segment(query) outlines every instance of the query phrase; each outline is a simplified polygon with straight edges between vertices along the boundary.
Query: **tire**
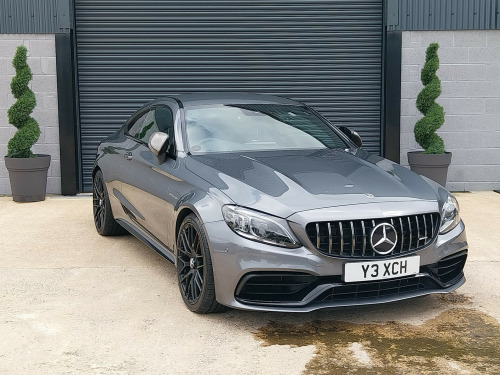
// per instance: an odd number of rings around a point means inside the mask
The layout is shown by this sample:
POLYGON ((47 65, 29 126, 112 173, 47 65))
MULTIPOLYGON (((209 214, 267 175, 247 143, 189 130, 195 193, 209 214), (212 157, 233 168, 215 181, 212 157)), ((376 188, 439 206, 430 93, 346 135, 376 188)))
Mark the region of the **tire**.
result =
POLYGON ((105 236, 114 236, 126 234, 128 232, 116 222, 113 215, 106 187, 101 170, 98 170, 95 174, 93 181, 93 216, 96 229, 99 234, 105 236))
POLYGON ((211 258, 206 235, 199 219, 194 214, 190 214, 183 221, 179 229, 177 237, 177 253, 176 264, 178 279, 179 290, 184 302, 189 310, 199 314, 219 313, 228 309, 216 301, 215 288, 211 258))

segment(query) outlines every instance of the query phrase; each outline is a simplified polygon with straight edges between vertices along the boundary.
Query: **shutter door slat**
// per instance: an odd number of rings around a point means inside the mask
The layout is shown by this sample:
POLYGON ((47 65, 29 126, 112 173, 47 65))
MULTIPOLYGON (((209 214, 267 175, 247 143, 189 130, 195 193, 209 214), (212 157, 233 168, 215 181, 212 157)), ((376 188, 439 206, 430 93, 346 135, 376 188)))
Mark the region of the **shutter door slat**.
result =
POLYGON ((82 164, 84 191, 91 191, 91 171, 98 142, 120 127, 133 112, 147 101, 169 94, 196 92, 236 91, 265 93, 289 97, 309 104, 336 124, 350 126, 361 134, 366 149, 380 154, 381 61, 382 51, 382 0, 256 0, 250 1, 214 0, 75 0, 82 164))

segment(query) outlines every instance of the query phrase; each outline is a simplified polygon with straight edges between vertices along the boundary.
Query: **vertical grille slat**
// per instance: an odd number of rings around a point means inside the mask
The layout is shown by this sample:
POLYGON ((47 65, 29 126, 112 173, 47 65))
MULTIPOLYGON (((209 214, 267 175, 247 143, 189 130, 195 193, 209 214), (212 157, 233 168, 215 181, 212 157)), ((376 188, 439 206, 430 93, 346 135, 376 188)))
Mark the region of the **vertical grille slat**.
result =
POLYGON ((320 234, 319 223, 316 223, 316 246, 319 250, 320 246, 320 234))
POLYGON ((401 253, 403 252, 404 238, 404 232, 402 218, 399 218, 400 227, 401 241, 399 251, 399 253, 401 253))
POLYGON ((423 215, 424 229, 424 235, 426 239, 428 238, 427 233, 428 233, 427 230, 427 226, 426 215, 423 215))
POLYGON ((366 233, 364 221, 362 219, 361 223, 363 235, 363 241, 362 254, 363 258, 365 256, 366 246, 366 233))
POLYGON ((408 217, 409 233, 409 240, 408 251, 410 251, 412 247, 412 230, 411 221, 410 217, 408 217))
POLYGON ((332 239, 331 224, 329 221, 328 226, 328 251, 330 255, 332 252, 332 246, 333 248, 332 239))
POLYGON ((356 240, 355 242, 355 234, 354 225, 352 221, 351 220, 350 225, 352 238, 351 241, 351 256, 354 256, 356 240))
POLYGON ((416 225, 417 231, 417 239, 416 244, 417 242, 416 246, 419 247, 420 241, 420 236, 421 238, 420 232, 420 228, 419 221, 417 216, 415 216, 416 225))
POLYGON ((440 217, 438 213, 424 214, 398 217, 343 221, 316 222, 307 224, 306 229, 307 235, 318 251, 328 255, 346 258, 381 258, 391 256, 395 254, 406 254, 430 245, 438 234, 438 227, 440 217), (381 223, 387 223, 393 226, 397 234, 396 248, 389 254, 377 254, 371 246, 371 234, 374 228, 381 223))
POLYGON ((344 242, 344 238, 343 231, 342 222, 339 222, 340 240, 340 255, 343 255, 344 242))

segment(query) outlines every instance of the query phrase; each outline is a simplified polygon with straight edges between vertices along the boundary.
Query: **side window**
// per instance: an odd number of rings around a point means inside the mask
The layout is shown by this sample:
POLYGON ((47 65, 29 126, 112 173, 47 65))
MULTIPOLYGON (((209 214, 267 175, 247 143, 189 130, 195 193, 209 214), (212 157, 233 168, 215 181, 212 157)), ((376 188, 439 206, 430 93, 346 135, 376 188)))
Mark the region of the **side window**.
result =
POLYGON ((151 110, 147 112, 142 116, 129 128, 128 133, 131 136, 140 141, 147 143, 151 135, 155 132, 159 131, 158 126, 156 122, 155 115, 155 109, 151 109, 151 110))
POLYGON ((159 131, 163 132, 169 135, 169 146, 167 152, 173 154, 175 151, 174 128, 174 124, 173 113, 169 107, 161 106, 155 107, 155 121, 158 127, 159 131))

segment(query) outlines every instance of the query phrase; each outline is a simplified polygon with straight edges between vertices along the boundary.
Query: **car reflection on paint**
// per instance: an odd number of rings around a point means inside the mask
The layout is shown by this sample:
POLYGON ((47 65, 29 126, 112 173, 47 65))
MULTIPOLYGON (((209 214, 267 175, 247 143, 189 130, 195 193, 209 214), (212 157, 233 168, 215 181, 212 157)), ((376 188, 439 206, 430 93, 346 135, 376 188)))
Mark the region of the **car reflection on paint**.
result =
POLYGON ((97 231, 103 235, 117 235, 128 231, 175 264, 181 296, 189 309, 198 313, 213 313, 229 307, 269 311, 309 311, 321 308, 389 302, 434 293, 447 293, 461 286, 465 280, 463 272, 468 246, 456 199, 443 187, 395 163, 364 151, 359 134, 345 127, 336 127, 304 104, 273 96, 230 93, 187 95, 161 98, 143 106, 115 133, 99 145, 93 171, 94 219, 97 231))

